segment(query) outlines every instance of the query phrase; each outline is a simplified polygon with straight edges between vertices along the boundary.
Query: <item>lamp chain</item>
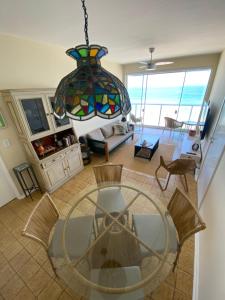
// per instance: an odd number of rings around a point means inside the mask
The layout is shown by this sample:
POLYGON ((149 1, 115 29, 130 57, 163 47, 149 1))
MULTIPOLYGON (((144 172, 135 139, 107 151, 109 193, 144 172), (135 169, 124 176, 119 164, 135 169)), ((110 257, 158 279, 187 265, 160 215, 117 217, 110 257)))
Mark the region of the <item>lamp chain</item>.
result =
POLYGON ((84 28, 85 36, 86 44, 89 48, 89 44, 88 29, 88 16, 87 9, 85 4, 85 0, 81 0, 82 4, 82 7, 84 12, 84 16, 85 22, 84 28))

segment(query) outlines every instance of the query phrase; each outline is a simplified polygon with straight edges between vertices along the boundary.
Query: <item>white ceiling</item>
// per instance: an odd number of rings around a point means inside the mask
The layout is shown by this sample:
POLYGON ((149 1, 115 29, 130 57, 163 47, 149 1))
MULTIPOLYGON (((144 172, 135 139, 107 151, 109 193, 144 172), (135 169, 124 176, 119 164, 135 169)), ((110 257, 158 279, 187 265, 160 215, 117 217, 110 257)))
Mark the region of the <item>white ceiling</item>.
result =
MULTIPOLYGON (((109 49, 108 60, 120 63, 127 63, 147 59, 149 55, 148 49, 151 45, 157 48, 153 56, 158 59, 196 54, 219 52, 225 49, 225 0, 102 0, 86 0, 89 14, 89 29, 90 43, 103 45, 109 49)), ((83 15, 80 0, 0 0, 0 33, 24 37, 37 41, 60 45, 67 48, 84 43, 83 22, 83 15)))

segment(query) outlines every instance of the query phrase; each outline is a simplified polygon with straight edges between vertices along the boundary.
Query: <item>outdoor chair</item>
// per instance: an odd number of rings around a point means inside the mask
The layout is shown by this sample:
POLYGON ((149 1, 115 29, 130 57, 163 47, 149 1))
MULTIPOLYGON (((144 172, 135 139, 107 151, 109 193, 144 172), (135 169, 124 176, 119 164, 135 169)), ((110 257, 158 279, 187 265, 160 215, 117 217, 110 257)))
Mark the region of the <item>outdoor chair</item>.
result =
POLYGON ((190 172, 194 172, 194 171, 196 167, 196 162, 192 159, 177 159, 173 161, 169 162, 165 162, 163 156, 160 156, 160 164, 158 168, 157 168, 155 172, 155 176, 161 190, 164 191, 167 189, 168 185, 171 175, 180 175, 181 181, 183 185, 185 191, 188 192, 188 186, 187 181, 186 174, 190 172), (167 179, 165 186, 163 187, 158 177, 158 172, 161 167, 165 169, 169 173, 167 179), (184 177, 184 181, 183 183, 182 176, 184 177))
POLYGON ((176 120, 172 118, 168 117, 164 117, 165 121, 165 126, 163 130, 163 133, 165 129, 169 129, 170 130, 170 134, 172 130, 179 128, 180 128, 180 131, 184 123, 176 120))
MULTIPOLYGON (((40 243, 44 247, 46 251, 53 269, 56 275, 56 269, 53 264, 52 259, 59 258, 64 258, 64 254, 62 242, 62 236, 64 224, 64 220, 59 219, 59 213, 52 199, 49 194, 45 193, 35 207, 30 215, 23 231, 22 230, 22 235, 26 236, 40 243), (55 225, 53 236, 50 241, 50 235, 52 230, 55 225)), ((94 226, 94 220, 93 216, 81 216, 69 220, 67 225, 65 238, 67 251, 70 258, 75 260, 81 256, 84 255, 90 244, 94 226)))
MULTIPOLYGON (((205 229, 206 227, 192 201, 177 188, 176 189, 169 202, 167 209, 172 219, 172 220, 168 222, 169 226, 169 252, 177 252, 176 257, 174 262, 173 271, 174 271, 177 264, 182 247, 185 241, 191 236, 200 231, 205 229)), ((139 239, 141 239, 144 243, 155 251, 161 254, 165 251, 165 242, 166 238, 164 229, 163 222, 160 215, 142 214, 133 214, 132 219, 132 223, 135 233, 139 239), (160 230, 156 229, 155 234, 149 234, 149 228, 160 228, 160 230)), ((148 250, 141 245, 140 249, 142 257, 146 257, 152 254, 148 250)), ((152 229, 151 233, 154 232, 152 229)))
POLYGON ((134 125, 139 125, 141 128, 142 124, 142 117, 137 117, 133 114, 131 112, 130 117, 130 119, 133 124, 134 122, 134 125))
MULTIPOLYGON (((101 206, 107 213, 122 212, 125 208, 126 204, 121 192, 121 189, 117 187, 107 188, 101 188, 103 186, 109 184, 120 184, 121 182, 122 171, 123 165, 119 164, 118 165, 114 164, 107 164, 105 165, 94 166, 93 169, 95 175, 96 183, 100 189, 98 193, 97 204, 101 206)), ((102 218, 106 215, 101 209, 97 207, 95 213, 97 229, 99 230, 98 222, 98 218, 102 218)), ((128 219, 128 211, 124 212, 126 213, 128 219)))

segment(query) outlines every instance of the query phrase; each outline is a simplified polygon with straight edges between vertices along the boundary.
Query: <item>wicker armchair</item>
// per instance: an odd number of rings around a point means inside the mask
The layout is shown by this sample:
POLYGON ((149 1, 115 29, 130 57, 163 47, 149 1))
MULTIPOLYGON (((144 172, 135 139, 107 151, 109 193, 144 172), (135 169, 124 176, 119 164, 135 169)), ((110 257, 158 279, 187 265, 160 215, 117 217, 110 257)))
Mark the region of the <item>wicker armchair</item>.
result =
POLYGON ((188 192, 188 186, 187 181, 186 174, 195 170, 196 166, 196 164, 194 160, 190 159, 177 159, 171 162, 167 163, 164 161, 163 156, 160 156, 160 164, 158 168, 157 168, 155 172, 155 176, 161 190, 164 191, 167 189, 168 185, 171 175, 180 175, 182 184, 183 184, 185 191, 188 192), (158 172, 161 167, 162 167, 168 171, 169 175, 167 179, 166 183, 164 187, 162 186, 158 177, 158 172), (182 176, 184 177, 184 181, 183 183, 182 176))
MULTIPOLYGON (((194 205, 191 200, 178 189, 176 189, 170 200, 170 201, 167 207, 169 213, 172 218, 173 222, 169 222, 169 235, 170 245, 169 252, 177 252, 176 258, 174 262, 173 272, 177 264, 182 247, 184 243, 189 237, 198 232, 205 229, 206 226, 194 205)), ((149 234, 148 228, 161 227, 159 226, 162 222, 160 215, 142 214, 134 214, 132 217, 133 227, 136 234, 144 243, 150 246, 148 247, 153 247, 156 252, 161 253, 164 251, 165 237, 165 232, 162 226, 162 232, 157 231, 156 233, 157 237, 153 235, 149 234)), ((143 257, 150 254, 145 249, 141 247, 141 253, 143 257)))
MULTIPOLYGON (((49 194, 45 193, 35 207, 30 215, 22 233, 22 235, 26 236, 40 243, 45 249, 49 258, 49 260, 56 275, 56 270, 51 259, 56 258, 63 258, 64 254, 62 242, 62 237, 64 224, 64 220, 59 220, 59 213, 54 203, 49 194), (52 237, 50 241, 50 234, 54 226, 55 226, 54 232, 52 237)), ((66 245, 68 253, 71 258, 76 259, 83 255, 89 246, 91 240, 91 236, 93 231, 94 220, 93 216, 84 216, 78 217, 69 220, 67 227, 66 234, 66 245)))
POLYGON ((163 130, 163 133, 166 128, 170 129, 171 132, 174 129, 179 128, 181 129, 184 123, 176 120, 172 118, 168 117, 164 117, 165 121, 165 126, 163 130))

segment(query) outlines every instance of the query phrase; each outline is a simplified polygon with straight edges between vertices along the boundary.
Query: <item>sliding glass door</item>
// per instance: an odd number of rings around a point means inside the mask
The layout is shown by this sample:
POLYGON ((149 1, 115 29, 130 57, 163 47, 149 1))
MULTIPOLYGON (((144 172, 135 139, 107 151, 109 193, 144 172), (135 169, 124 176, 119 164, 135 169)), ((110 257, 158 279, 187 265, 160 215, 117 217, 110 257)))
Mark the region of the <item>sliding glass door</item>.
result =
POLYGON ((132 111, 137 117, 141 116, 143 120, 144 125, 151 126, 165 126, 164 117, 170 117, 182 121, 193 121, 197 122, 198 120, 208 83, 211 70, 209 69, 204 69, 204 70, 176 72, 142 75, 128 75, 127 81, 128 85, 128 91, 131 99, 132 107, 132 111))

